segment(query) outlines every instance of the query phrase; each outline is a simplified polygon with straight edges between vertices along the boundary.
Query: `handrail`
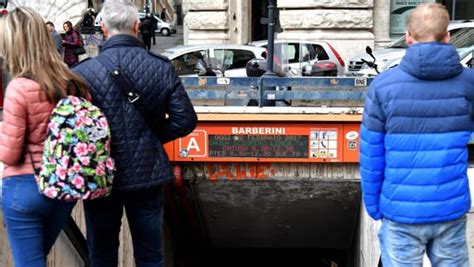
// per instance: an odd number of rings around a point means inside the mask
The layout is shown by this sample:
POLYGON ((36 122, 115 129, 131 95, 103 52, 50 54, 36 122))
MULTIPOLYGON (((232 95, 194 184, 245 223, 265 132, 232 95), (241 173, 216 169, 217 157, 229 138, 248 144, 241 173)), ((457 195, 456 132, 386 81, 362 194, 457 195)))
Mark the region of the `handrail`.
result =
POLYGON ((182 83, 186 89, 191 99, 196 100, 256 100, 259 104, 266 100, 277 100, 281 101, 302 100, 332 100, 363 101, 366 96, 368 87, 374 78, 350 77, 303 77, 293 78, 271 77, 226 78, 210 77, 181 77, 182 83), (262 89, 269 86, 276 87, 277 91, 262 91, 262 89))
POLYGON ((91 264, 88 255, 88 251, 86 239, 80 230, 73 218, 70 216, 66 224, 63 228, 63 230, 67 237, 82 260, 84 265, 82 266, 87 267, 91 266, 91 264))

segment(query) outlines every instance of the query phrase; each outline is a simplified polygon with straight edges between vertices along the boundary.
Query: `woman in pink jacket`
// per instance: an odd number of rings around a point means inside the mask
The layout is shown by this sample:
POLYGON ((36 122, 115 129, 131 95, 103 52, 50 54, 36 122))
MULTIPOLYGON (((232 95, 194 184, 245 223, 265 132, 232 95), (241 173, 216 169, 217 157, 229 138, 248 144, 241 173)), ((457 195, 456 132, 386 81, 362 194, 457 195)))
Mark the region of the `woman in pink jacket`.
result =
POLYGON ((32 9, 24 7, 18 7, 0 19, 0 53, 4 59, 4 67, 13 77, 6 90, 3 117, 3 126, 0 130, 0 161, 4 162, 2 208, 8 236, 16 267, 41 267, 46 266, 46 257, 49 251, 67 220, 74 206, 74 202, 64 202, 47 198, 39 193, 35 180, 32 161, 36 167, 39 167, 50 114, 59 99, 65 97, 68 92, 73 89, 73 83, 78 84, 79 90, 75 91, 77 95, 88 97, 87 87, 81 78, 71 72, 57 52, 52 39, 41 16, 32 9))

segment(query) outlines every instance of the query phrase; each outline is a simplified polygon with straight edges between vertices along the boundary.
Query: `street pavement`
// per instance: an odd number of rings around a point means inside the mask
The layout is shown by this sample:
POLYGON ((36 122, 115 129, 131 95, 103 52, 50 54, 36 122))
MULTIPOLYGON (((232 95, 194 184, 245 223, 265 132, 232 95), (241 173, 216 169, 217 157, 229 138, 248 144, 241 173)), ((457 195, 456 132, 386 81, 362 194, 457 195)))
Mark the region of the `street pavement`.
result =
POLYGON ((177 32, 176 34, 172 34, 169 36, 162 36, 161 34, 157 34, 156 37, 156 43, 157 44, 153 45, 153 39, 152 42, 151 51, 155 53, 161 54, 165 49, 177 46, 178 45, 182 45, 183 43, 183 32, 182 25, 178 25, 177 28, 177 32))

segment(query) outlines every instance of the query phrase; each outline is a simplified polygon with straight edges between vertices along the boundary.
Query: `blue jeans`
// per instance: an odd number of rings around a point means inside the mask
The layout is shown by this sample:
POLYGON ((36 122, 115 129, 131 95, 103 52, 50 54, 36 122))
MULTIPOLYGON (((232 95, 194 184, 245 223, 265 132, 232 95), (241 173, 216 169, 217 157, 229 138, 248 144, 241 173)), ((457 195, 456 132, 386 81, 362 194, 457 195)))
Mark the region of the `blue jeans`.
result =
POLYGON ((33 175, 20 175, 6 178, 3 181, 3 188, 2 205, 5 222, 10 245, 16 267, 46 267, 46 257, 66 222, 76 202, 66 202, 50 199, 40 194, 35 180, 33 175))
POLYGON ((162 186, 133 191, 120 192, 114 191, 109 197, 90 201, 84 201, 84 207, 86 220, 88 249, 92 267, 114 267, 118 266, 119 235, 124 206, 126 213, 132 238, 135 261, 137 267, 158 267, 163 266, 162 239, 163 204, 164 200, 162 186))
POLYGON ((425 224, 403 224, 384 219, 378 235, 380 243, 383 267, 400 266, 406 267, 411 266, 422 266, 425 251, 433 267, 455 267, 469 267, 468 254, 466 240, 466 216, 453 221, 437 223, 425 224))

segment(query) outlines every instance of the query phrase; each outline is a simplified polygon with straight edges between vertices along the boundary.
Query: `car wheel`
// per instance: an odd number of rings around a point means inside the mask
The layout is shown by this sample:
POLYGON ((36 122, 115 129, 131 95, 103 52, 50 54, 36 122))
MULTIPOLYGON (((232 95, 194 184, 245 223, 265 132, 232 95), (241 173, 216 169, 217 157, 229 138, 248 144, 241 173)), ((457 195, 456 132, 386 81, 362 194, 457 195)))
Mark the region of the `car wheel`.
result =
POLYGON ((170 34, 170 30, 166 28, 163 28, 161 31, 162 36, 169 36, 170 34))

